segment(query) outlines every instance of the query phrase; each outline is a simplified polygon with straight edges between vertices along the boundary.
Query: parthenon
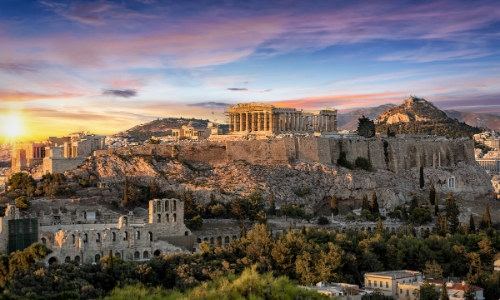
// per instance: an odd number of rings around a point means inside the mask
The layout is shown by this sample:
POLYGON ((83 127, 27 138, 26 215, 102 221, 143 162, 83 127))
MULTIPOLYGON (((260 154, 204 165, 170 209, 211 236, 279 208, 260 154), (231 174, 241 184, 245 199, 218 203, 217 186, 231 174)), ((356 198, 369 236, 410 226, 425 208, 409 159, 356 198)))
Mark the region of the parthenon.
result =
POLYGON ((272 105, 257 103, 244 103, 228 107, 227 113, 229 117, 230 129, 231 134, 247 134, 249 133, 263 135, 268 135, 284 133, 312 133, 316 132, 324 134, 337 131, 337 110, 329 108, 323 110, 309 111, 298 110, 294 108, 278 108, 272 105))

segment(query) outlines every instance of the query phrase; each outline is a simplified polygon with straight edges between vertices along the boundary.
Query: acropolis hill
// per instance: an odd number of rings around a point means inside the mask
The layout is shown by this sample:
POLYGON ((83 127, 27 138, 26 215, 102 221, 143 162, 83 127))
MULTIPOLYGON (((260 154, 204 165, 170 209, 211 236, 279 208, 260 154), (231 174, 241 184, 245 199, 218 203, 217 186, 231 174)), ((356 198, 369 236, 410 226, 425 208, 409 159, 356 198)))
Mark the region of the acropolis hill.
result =
POLYGON ((150 186, 154 179, 164 191, 182 192, 191 190, 199 204, 215 200, 226 203, 240 196, 246 196, 257 188, 266 200, 270 192, 274 193, 277 205, 294 203, 302 205, 316 213, 333 194, 347 205, 353 201, 360 201, 363 195, 376 191, 383 206, 389 209, 410 200, 413 191, 420 193, 422 199, 427 199, 429 183, 433 182, 442 199, 450 192, 455 193, 457 199, 472 200, 476 198, 491 197, 492 188, 487 174, 475 162, 473 154, 473 142, 467 139, 449 140, 428 139, 424 140, 392 138, 353 139, 339 139, 319 137, 286 137, 264 140, 209 142, 192 143, 184 142, 173 145, 148 145, 97 151, 95 157, 74 173, 83 177, 94 174, 105 184, 118 187, 123 185, 125 177, 139 185, 150 186), (368 159, 377 171, 373 172, 346 169, 336 164, 341 152, 345 152, 347 160, 354 161, 358 156, 368 159), (427 189, 421 190, 418 186, 418 171, 421 164, 424 168, 425 181, 427 189), (453 177, 453 186, 448 182, 453 177), (302 189, 308 193, 297 193, 302 189))

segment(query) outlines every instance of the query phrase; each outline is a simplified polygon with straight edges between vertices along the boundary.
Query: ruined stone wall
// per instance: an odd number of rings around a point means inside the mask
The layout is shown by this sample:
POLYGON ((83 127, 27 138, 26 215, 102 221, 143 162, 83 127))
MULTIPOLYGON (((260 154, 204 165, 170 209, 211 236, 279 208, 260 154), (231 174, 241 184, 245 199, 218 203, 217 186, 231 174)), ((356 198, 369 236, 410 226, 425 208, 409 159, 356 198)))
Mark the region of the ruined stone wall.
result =
MULTIPOLYGON (((289 150, 293 147, 281 140, 255 140, 253 141, 230 141, 226 142, 227 156, 227 162, 237 163, 238 162, 246 162, 251 164, 264 165, 285 165, 289 163, 289 158, 293 158, 285 146, 288 146, 289 150)), ((293 140, 289 140, 289 142, 293 142, 293 140)))
POLYGON ((43 174, 50 173, 63 173, 66 171, 75 169, 84 163, 86 158, 66 158, 56 159, 49 157, 45 157, 43 160, 43 174))

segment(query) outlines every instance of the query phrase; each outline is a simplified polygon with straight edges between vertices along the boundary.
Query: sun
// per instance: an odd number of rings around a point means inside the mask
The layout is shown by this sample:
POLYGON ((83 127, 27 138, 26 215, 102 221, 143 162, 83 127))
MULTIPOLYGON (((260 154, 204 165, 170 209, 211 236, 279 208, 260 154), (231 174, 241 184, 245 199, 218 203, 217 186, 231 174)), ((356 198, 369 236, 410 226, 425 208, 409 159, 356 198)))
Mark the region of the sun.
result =
POLYGON ((24 126, 22 120, 20 116, 16 114, 8 114, 10 115, 5 115, 0 117, 1 131, 2 134, 5 139, 13 139, 21 137, 24 133, 24 126))

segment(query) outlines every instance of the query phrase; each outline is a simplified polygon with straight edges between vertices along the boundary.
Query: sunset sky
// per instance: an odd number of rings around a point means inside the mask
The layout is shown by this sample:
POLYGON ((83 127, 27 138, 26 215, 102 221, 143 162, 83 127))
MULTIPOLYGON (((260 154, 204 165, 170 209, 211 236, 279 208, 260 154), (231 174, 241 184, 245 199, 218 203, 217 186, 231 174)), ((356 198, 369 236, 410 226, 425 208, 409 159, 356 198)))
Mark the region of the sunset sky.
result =
POLYGON ((226 106, 244 102, 266 102, 281 106, 308 109, 331 107, 344 111, 388 103, 399 104, 410 95, 426 98, 442 109, 500 113, 500 5, 499 1, 231 1, 174 1, 134 0, 112 1, 33 1, 1 0, 0 5, 0 128, 9 128, 13 114, 22 119, 24 129, 23 138, 40 138, 84 130, 100 134, 111 134, 160 117, 199 117, 224 121, 223 111, 226 106))

